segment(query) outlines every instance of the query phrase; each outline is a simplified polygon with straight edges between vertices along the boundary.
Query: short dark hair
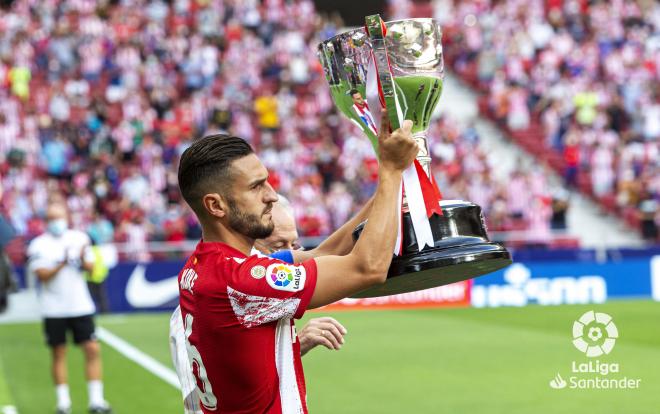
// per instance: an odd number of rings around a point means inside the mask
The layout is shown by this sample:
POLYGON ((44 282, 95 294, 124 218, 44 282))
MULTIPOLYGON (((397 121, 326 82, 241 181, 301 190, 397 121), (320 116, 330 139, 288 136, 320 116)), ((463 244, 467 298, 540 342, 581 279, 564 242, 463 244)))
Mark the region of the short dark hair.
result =
POLYGON ((196 141, 184 151, 181 157, 178 170, 178 180, 180 192, 185 200, 193 210, 197 212, 198 202, 202 196, 209 192, 209 187, 213 186, 221 191, 227 191, 224 187, 231 177, 229 166, 232 161, 254 153, 249 143, 239 137, 223 134, 215 134, 206 136, 196 141))
POLYGON ((352 98, 353 96, 354 95, 358 93, 360 93, 358 89, 353 88, 353 90, 352 88, 349 92, 349 94, 352 98))

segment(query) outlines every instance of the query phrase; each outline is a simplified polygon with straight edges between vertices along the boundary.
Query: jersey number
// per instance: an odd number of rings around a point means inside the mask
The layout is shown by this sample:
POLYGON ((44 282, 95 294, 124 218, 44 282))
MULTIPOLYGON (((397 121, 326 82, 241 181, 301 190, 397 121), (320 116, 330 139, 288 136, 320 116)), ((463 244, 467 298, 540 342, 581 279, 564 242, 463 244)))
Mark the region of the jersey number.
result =
POLYGON ((208 379, 206 370, 200 354, 196 347, 190 343, 189 338, 192 332, 193 318, 192 314, 187 314, 184 323, 186 341, 186 345, 189 361, 191 365, 193 373, 196 379, 196 388, 198 396, 203 406, 207 409, 213 411, 217 409, 217 399, 213 392, 211 384, 208 379))

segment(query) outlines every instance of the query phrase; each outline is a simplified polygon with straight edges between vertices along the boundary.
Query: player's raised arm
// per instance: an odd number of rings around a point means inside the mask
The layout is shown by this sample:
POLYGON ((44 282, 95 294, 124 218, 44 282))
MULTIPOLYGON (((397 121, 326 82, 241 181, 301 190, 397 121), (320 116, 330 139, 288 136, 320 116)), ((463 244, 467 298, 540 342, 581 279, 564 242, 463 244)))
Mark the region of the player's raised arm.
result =
POLYGON ((357 226, 368 218, 373 204, 374 197, 371 197, 365 204, 358 213, 334 232, 317 247, 311 250, 295 250, 291 252, 295 263, 305 262, 304 261, 322 256, 335 255, 345 255, 351 252, 355 243, 353 239, 353 232, 357 226))
POLYGON ((418 152, 418 147, 411 134, 412 121, 405 121, 400 129, 389 134, 389 121, 384 110, 379 137, 379 181, 367 223, 352 251, 347 256, 322 256, 315 259, 317 267, 317 281, 315 290, 309 306, 311 308, 322 306, 346 297, 375 284, 384 282, 392 259, 398 224, 397 210, 398 194, 402 173, 414 160, 418 152))

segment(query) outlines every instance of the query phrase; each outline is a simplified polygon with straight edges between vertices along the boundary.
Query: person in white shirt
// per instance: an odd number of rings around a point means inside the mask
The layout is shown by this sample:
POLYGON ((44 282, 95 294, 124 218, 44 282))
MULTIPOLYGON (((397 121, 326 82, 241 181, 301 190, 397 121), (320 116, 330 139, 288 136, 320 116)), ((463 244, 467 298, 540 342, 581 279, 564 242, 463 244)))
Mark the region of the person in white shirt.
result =
MULTIPOLYGON (((254 254, 259 253, 275 255, 280 259, 290 263, 294 261, 290 251, 297 248, 298 235, 292 209, 289 202, 282 196, 278 194, 278 201, 274 203, 271 214, 274 227, 272 234, 268 238, 256 240, 254 254)), ((178 305, 171 317, 169 339, 171 355, 180 383, 183 397, 185 414, 202 414, 199 399, 195 391, 196 383, 188 357, 186 346, 185 332, 180 309, 178 305)), ((312 318, 297 335, 300 342, 301 355, 305 355, 310 350, 317 346, 322 345, 331 350, 339 350, 344 342, 344 336, 348 331, 337 321, 331 317, 312 318)))
POLYGON ((47 232, 35 238, 28 246, 28 268, 40 281, 39 299, 44 320, 44 330, 47 344, 51 348, 52 362, 52 373, 56 388, 57 404, 57 414, 66 414, 71 412, 71 402, 67 380, 66 349, 67 333, 71 332, 75 344, 80 346, 85 356, 85 370, 88 382, 89 412, 95 414, 113 412, 103 396, 102 365, 99 344, 96 339, 93 316, 95 307, 87 287, 84 271, 91 271, 93 267, 93 254, 86 248, 91 244, 88 236, 83 232, 68 228, 66 205, 59 201, 50 204, 46 212, 47 232))

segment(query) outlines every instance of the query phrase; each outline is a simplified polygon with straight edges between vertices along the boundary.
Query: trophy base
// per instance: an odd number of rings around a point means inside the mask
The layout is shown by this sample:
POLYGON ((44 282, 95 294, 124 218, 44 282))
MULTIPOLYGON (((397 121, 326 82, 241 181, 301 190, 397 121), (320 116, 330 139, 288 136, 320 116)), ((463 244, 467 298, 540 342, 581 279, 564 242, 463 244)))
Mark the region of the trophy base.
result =
POLYGON ((469 279, 496 271, 507 266, 512 263, 509 252, 500 245, 493 243, 480 243, 472 245, 437 249, 426 249, 416 255, 397 256, 393 260, 388 273, 388 278, 384 284, 375 286, 350 296, 354 298, 363 298, 385 296, 421 290, 445 285, 469 279))
MULTIPOLYGON (((354 294, 352 298, 363 298, 385 296, 421 290, 454 283, 490 273, 512 264, 511 255, 503 246, 489 241, 479 206, 466 201, 441 201, 443 216, 432 215, 430 222, 434 238, 434 246, 418 250, 409 212, 403 214, 403 255, 393 257, 386 282, 354 294)), ((354 237, 358 238, 365 223, 363 223, 354 231, 354 237)))

